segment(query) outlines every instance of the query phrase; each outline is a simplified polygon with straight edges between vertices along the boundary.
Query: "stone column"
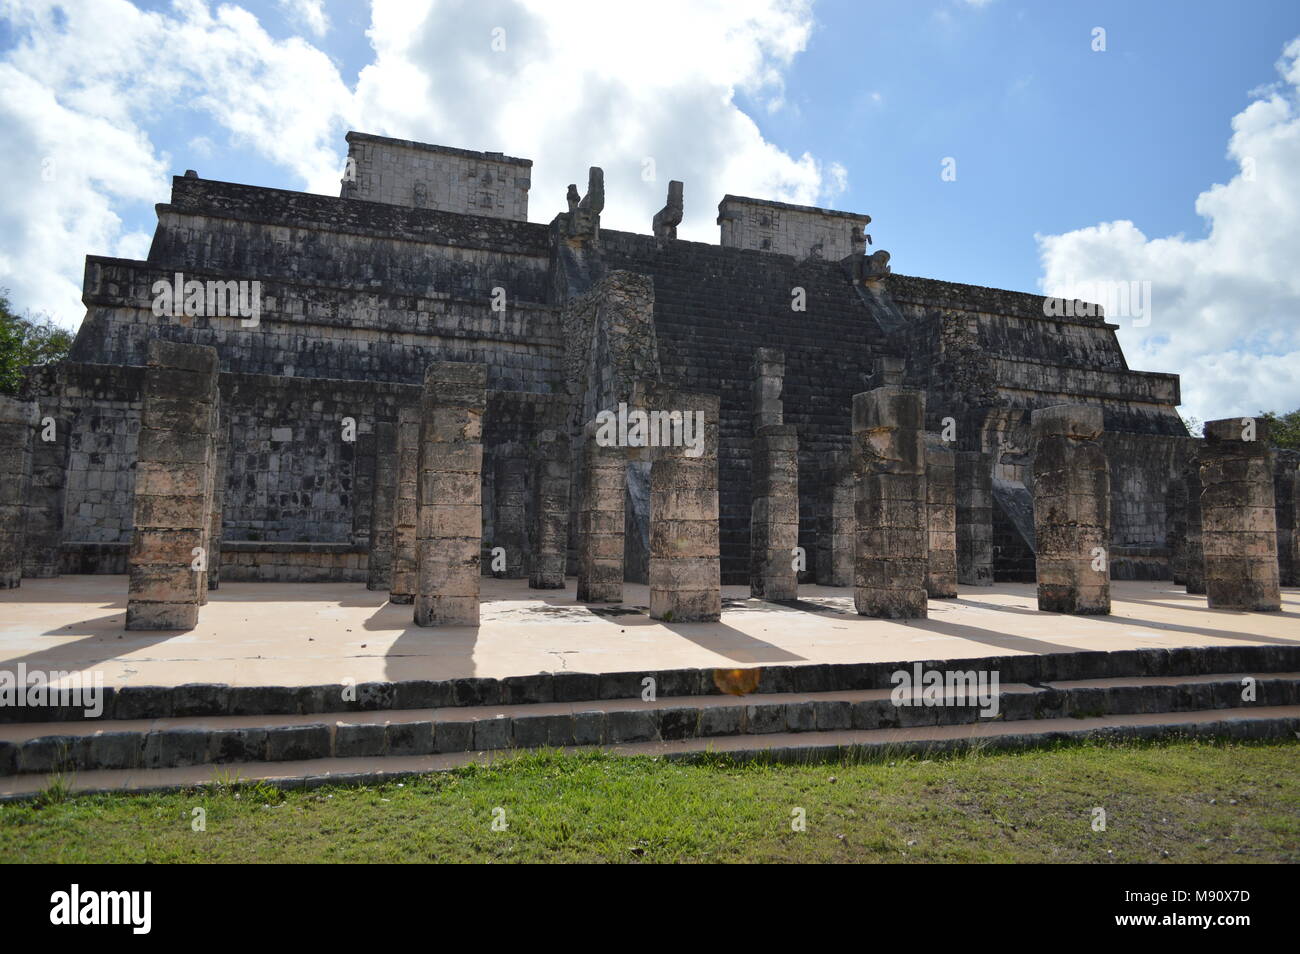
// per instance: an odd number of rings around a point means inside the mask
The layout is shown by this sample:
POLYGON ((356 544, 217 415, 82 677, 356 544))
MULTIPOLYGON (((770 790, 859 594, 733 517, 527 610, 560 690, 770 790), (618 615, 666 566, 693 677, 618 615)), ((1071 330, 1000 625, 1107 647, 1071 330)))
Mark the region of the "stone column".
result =
POLYGON ((1167 485, 1165 497, 1166 525, 1166 546, 1169 552, 1169 563, 1172 582, 1177 585, 1185 585, 1187 580, 1187 487, 1182 477, 1171 477, 1167 485))
POLYGON ((602 447, 597 442, 598 424, 594 421, 586 425, 582 450, 582 479, 578 515, 578 570, 577 599, 582 602, 622 602, 624 554, 624 507, 626 488, 626 459, 622 448, 616 446, 602 447))
POLYGON ((962 585, 989 586, 993 584, 993 552, 991 460, 988 454, 976 451, 958 451, 955 455, 957 572, 957 582, 962 585))
POLYGON ((1279 611, 1280 601, 1275 503, 1271 455, 1268 442, 1268 422, 1264 419, 1232 418, 1206 422, 1199 460, 1202 488, 1201 502, 1206 591, 1210 608, 1220 608, 1259 611, 1279 611))
POLYGON ((560 414, 553 414, 537 436, 538 449, 534 468, 533 491, 533 509, 536 528, 533 542, 529 586, 535 589, 561 589, 565 588, 566 550, 568 533, 571 447, 568 433, 560 414))
POLYGON ((416 590, 417 491, 421 417, 418 409, 404 408, 399 411, 397 431, 396 475, 392 541, 390 601, 395 604, 413 604, 416 590))
POLYGON ((924 425, 925 395, 922 391, 887 385, 853 396, 853 448, 859 473, 855 503, 856 529, 854 603, 858 614, 884 618, 925 618, 927 614, 926 590, 928 521, 925 482, 924 425))
POLYGON ((1277 519, 1277 543, 1279 570, 1279 581, 1281 586, 1300 586, 1300 567, 1296 566, 1293 559, 1294 545, 1293 541, 1298 521, 1294 506, 1297 463, 1294 455, 1274 451, 1273 455, 1274 491, 1277 519))
POLYGON ((753 404, 752 485, 750 567, 750 595, 754 598, 772 600, 792 600, 797 598, 797 573, 794 567, 794 548, 798 546, 799 520, 798 476, 798 439, 796 427, 783 423, 782 393, 784 369, 784 353, 778 350, 761 348, 756 350, 752 370, 754 382, 753 404))
POLYGON ((34 430, 38 422, 37 405, 0 394, 0 589, 16 588, 20 586, 24 566, 25 529, 32 472, 34 430))
POLYGON ((422 400, 418 482, 417 579, 414 619, 419 626, 456 625, 478 626, 482 538, 481 477, 483 455, 482 430, 486 399, 486 366, 481 363, 433 362, 426 373, 422 400))
POLYGON ((129 592, 125 626, 129 630, 189 630, 197 626, 199 607, 206 599, 206 573, 194 568, 198 554, 207 562, 216 456, 215 427, 218 403, 218 363, 215 348, 152 339, 149 343, 134 497, 133 536, 129 554, 129 592))
POLYGON ((505 569, 491 574, 497 578, 518 579, 526 577, 525 555, 528 539, 526 498, 529 463, 517 445, 502 445, 494 448, 494 526, 491 544, 492 548, 501 547, 505 552, 505 569))
POLYGON ((957 596, 955 453, 935 435, 926 435, 925 464, 928 534, 926 590, 929 598, 949 598, 957 596))
POLYGON ((823 473, 827 481, 822 500, 822 511, 819 517, 819 538, 817 579, 818 585, 844 587, 854 586, 855 510, 855 484, 851 453, 847 451, 834 451, 823 456, 823 473))
POLYGON ((1109 614, 1110 485, 1107 458, 1098 440, 1103 430, 1102 408, 1089 405, 1059 405, 1032 411, 1031 424, 1035 445, 1033 464, 1033 505, 1035 525, 1038 608, 1043 611, 1083 615, 1109 614))
POLYGON ((1296 574, 1295 585, 1300 586, 1300 471, 1298 471, 1293 486, 1293 512, 1296 516, 1296 524, 1293 530, 1291 543, 1292 551, 1292 565, 1296 574))
POLYGON ((26 509, 23 576, 31 578, 52 578, 60 576, 64 497, 71 421, 56 410, 38 407, 36 437, 32 445, 32 477, 26 509))
POLYGON ((704 426, 699 456, 686 456, 695 450, 686 446, 656 447, 651 469, 650 617, 676 623, 718 621, 721 610, 718 479, 718 429, 720 400, 717 395, 665 391, 655 406, 682 412, 684 424, 688 415, 697 437, 700 424, 704 426))
POLYGON ((375 463, 367 569, 367 589, 378 591, 390 590, 392 583, 393 555, 393 532, 397 489, 398 425, 392 422, 378 422, 375 426, 375 463))
POLYGON ((214 475, 210 499, 211 505, 208 536, 209 540, 208 551, 207 590, 219 589, 222 557, 223 517, 225 488, 230 441, 230 425, 224 414, 218 409, 216 436, 214 440, 214 475))
POLYGON ((1201 500, 1202 486, 1198 461, 1194 458, 1184 467, 1182 481, 1185 491, 1185 506, 1184 567, 1185 587, 1188 594, 1206 594, 1201 500))

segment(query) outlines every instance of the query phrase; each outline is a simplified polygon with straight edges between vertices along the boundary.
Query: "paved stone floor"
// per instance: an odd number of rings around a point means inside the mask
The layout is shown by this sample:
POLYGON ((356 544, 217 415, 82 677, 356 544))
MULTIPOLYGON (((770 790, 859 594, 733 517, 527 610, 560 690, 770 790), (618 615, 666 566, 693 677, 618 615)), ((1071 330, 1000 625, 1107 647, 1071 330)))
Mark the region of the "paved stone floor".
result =
POLYGON ((1113 613, 1105 617, 1077 617, 1037 612, 1033 584, 961 587, 957 599, 930 601, 927 620, 887 621, 854 615, 851 589, 800 586, 800 603, 779 605, 747 599, 746 587, 723 587, 723 615, 719 623, 673 624, 653 621, 646 615, 647 587, 628 583, 623 606, 576 604, 572 578, 566 591, 530 591, 525 580, 482 580, 481 626, 423 629, 413 625, 410 605, 388 605, 385 593, 367 591, 362 584, 223 583, 202 610, 198 628, 188 633, 125 632, 126 576, 67 576, 54 580, 24 580, 20 589, 0 591, 0 669, 99 670, 107 685, 162 685, 201 682, 237 685, 305 685, 354 681, 496 677, 565 670, 590 672, 963 658, 981 655, 1249 643, 1300 644, 1300 589, 1284 589, 1281 613, 1249 613, 1207 609, 1205 596, 1190 596, 1168 581, 1112 583, 1113 613))

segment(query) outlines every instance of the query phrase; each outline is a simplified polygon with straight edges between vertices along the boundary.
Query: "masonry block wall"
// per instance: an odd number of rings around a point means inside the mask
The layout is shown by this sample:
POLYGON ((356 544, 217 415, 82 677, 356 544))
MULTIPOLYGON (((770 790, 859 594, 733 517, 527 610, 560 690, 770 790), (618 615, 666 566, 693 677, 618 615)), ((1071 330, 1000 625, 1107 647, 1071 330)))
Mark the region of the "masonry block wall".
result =
POLYGON ((571 452, 569 436, 561 407, 556 405, 546 422, 551 425, 539 431, 534 446, 535 458, 533 480, 533 531, 531 545, 530 587, 537 589, 563 589, 565 585, 569 515, 571 452))
POLYGON ((396 604, 412 603, 416 592, 418 500, 421 412, 415 408, 405 408, 400 411, 397 429, 397 458, 392 561, 390 592, 390 601, 396 604))
POLYGON ((855 482, 852 455, 847 451, 826 453, 823 471, 827 476, 822 498, 819 519, 816 581, 819 585, 848 587, 853 585, 854 574, 855 520, 855 482))
POLYGON ((1267 420, 1235 418, 1206 422, 1200 457, 1201 512, 1207 600, 1211 608, 1263 611, 1280 611, 1277 531, 1272 457, 1268 443, 1268 424, 1267 420))
POLYGON ((340 195, 345 198, 527 221, 532 161, 492 153, 467 150, 353 132, 347 134, 349 153, 340 195))
POLYGON ((948 598, 957 596, 957 573, 955 452, 935 435, 927 435, 925 445, 925 468, 928 533, 926 591, 929 598, 948 598))
POLYGON ((956 503, 956 533, 958 582, 963 585, 990 586, 994 583, 991 462, 988 454, 976 451, 959 451, 955 453, 954 468, 956 503))
POLYGON ((211 513, 211 498, 215 477, 215 434, 219 399, 217 357, 214 349, 159 341, 150 343, 132 521, 134 529, 130 554, 130 571, 126 626, 128 630, 188 630, 197 625, 199 606, 206 601, 207 583, 205 569, 211 513))
POLYGON ((581 454, 581 487, 577 518, 577 599, 581 602, 621 602, 624 578, 624 553, 626 462, 622 448, 601 445, 596 438, 598 426, 593 421, 586 426, 581 454))
POLYGON ((854 242, 854 235, 861 237, 870 217, 866 215, 828 210, 727 194, 719 204, 720 244, 724 247, 748 249, 790 255, 798 259, 813 257, 836 262, 865 247, 865 238, 860 245, 854 242))
POLYGON ((372 497, 367 586, 371 590, 388 591, 392 581, 393 535, 394 518, 398 486, 397 425, 391 422, 381 422, 376 425, 375 456, 375 470, 372 497))
POLYGON ((0 590, 20 586, 24 564, 24 537, 27 520, 27 500, 31 485, 33 444, 38 417, 36 404, 0 394, 0 590))
POLYGON ((1181 481, 1185 489, 1184 546, 1184 575, 1186 592, 1190 594, 1206 594, 1202 503, 1203 487, 1198 455, 1185 464, 1181 474, 1181 481))

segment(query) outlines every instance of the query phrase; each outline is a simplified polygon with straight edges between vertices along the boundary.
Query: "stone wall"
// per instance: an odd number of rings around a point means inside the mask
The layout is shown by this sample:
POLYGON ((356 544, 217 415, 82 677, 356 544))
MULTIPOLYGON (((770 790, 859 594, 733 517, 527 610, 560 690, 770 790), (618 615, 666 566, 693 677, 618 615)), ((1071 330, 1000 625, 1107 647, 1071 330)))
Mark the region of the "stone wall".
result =
POLYGON ((837 262, 865 247, 865 242, 855 242, 854 235, 861 237, 871 217, 861 214, 835 211, 739 196, 726 195, 719 204, 720 246, 756 250, 790 255, 798 259, 813 257, 837 262))
POLYGON ((348 133, 349 164, 344 173, 340 195, 345 198, 527 221, 532 160, 377 136, 353 131, 348 133))

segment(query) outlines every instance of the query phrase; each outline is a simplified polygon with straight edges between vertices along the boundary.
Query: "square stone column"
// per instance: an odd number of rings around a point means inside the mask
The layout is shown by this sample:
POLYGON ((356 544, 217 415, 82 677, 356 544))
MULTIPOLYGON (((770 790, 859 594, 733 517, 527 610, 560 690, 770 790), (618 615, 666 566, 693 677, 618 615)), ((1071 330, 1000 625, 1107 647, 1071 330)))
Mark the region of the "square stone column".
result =
POLYGON ((206 572, 208 590, 215 590, 219 588, 222 559, 223 518, 227 465, 230 443, 230 425, 222 411, 217 408, 216 435, 214 441, 213 483, 210 498, 211 507, 209 525, 208 567, 206 572))
POLYGON ((566 552, 568 535, 571 451, 569 435, 560 414, 554 414, 537 436, 537 448, 533 479, 533 508, 535 527, 529 585, 533 589, 561 589, 565 587, 566 552))
POLYGON ((1295 509, 1294 502, 1296 493, 1297 463, 1294 456, 1286 456, 1282 453, 1273 452, 1274 491, 1277 519, 1279 578, 1280 585, 1286 587, 1300 585, 1300 568, 1294 564, 1293 554, 1295 549, 1294 538, 1300 518, 1295 509))
POLYGON ((1206 594, 1201 496, 1202 488, 1199 461, 1193 458, 1183 469, 1181 481, 1185 490, 1183 498, 1184 506, 1184 537, 1183 544, 1184 556, 1183 571, 1186 593, 1191 594, 1206 594))
POLYGON ((582 602, 622 602, 624 567, 624 545, 626 477, 626 454, 620 446, 600 446, 597 440, 598 426, 594 420, 586 425, 582 450, 582 476, 578 515, 578 570, 577 599, 582 602))
POLYGON ((1293 513, 1297 516, 1296 524, 1293 530, 1291 543, 1292 553, 1292 564, 1296 577, 1294 584, 1300 586, 1300 470, 1298 470, 1293 486, 1293 513))
POLYGON ((926 595, 928 528, 924 441, 925 396, 922 391, 887 385, 853 396, 853 449, 859 471, 855 504, 856 527, 854 603, 858 614, 884 618, 926 618, 927 609, 926 595))
POLYGON ((67 469, 71 420, 56 411, 38 406, 35 438, 32 445, 32 468, 30 488, 26 503, 23 576, 30 578, 55 578, 61 575, 61 548, 63 532, 64 493, 67 469))
POLYGON ((399 409, 397 430, 396 476, 393 521, 390 594, 388 599, 395 604, 413 604, 416 590, 417 490, 420 443, 421 411, 414 408, 399 409))
POLYGON ((925 464, 928 527, 928 540, 926 590, 929 598, 949 598, 957 596, 957 583, 955 452, 935 435, 926 435, 925 464))
POLYGON ((504 570, 492 571, 494 578, 519 579, 526 577, 526 552, 528 547, 527 504, 529 462, 519 445, 494 446, 493 517, 492 548, 502 547, 505 558, 504 570))
POLYGON ((758 427, 753 444, 753 461, 750 566, 750 594, 753 598, 771 600, 797 600, 797 573, 794 568, 794 548, 798 546, 799 520, 798 475, 798 435, 794 425, 770 424, 758 427))
POLYGON ((0 394, 0 589, 19 588, 23 574, 28 501, 31 485, 33 457, 33 446, 38 420, 37 405, 0 394))
POLYGON ((1110 487, 1108 461, 1098 440, 1103 432, 1103 409, 1090 405, 1058 405, 1031 412, 1031 425, 1034 441, 1033 477, 1033 504, 1035 525, 1038 608, 1043 611, 1083 615, 1109 614, 1110 487))
POLYGON ((398 484, 397 476, 398 464, 398 424, 391 422, 377 422, 375 426, 375 467, 372 499, 367 568, 367 589, 378 591, 390 590, 392 583, 393 545, 393 532, 398 484))
POLYGON ((855 513, 855 486, 852 457, 848 451, 835 451, 822 455, 823 471, 826 481, 821 501, 821 511, 819 515, 817 581, 820 586, 852 587, 854 580, 855 513))
POLYGON ((1165 502, 1166 522, 1166 546, 1169 551, 1169 562, 1171 578, 1175 585, 1186 585, 1187 549, 1187 487, 1185 482, 1179 475, 1170 479, 1166 487, 1165 502))
POLYGON ((753 378, 752 425, 755 432, 765 426, 783 424, 783 403, 782 399, 785 359, 785 353, 778 349, 760 348, 755 350, 751 371, 753 378))
POLYGON ((957 578, 960 585, 991 586, 993 582, 992 480, 990 454, 976 451, 958 451, 955 455, 957 578))
POLYGON ((129 589, 126 622, 127 630, 189 630, 197 626, 199 607, 206 599, 206 574, 216 462, 215 430, 219 397, 217 352, 211 347, 175 343, 156 339, 149 342, 134 496, 133 534, 129 555, 129 589))
POLYGON ((433 362, 426 372, 422 404, 417 490, 417 579, 414 620, 420 626, 455 625, 478 626, 482 538, 481 476, 483 457, 482 430, 486 399, 486 366, 479 363, 433 362))
POLYGON ((719 553, 718 434, 720 400, 717 395, 664 391, 655 407, 692 415, 692 420, 703 420, 704 430, 702 451, 698 457, 685 456, 690 447, 676 446, 655 448, 651 469, 650 496, 650 617, 676 623, 718 621, 721 611, 720 557, 719 553))
POLYGON ((1281 609, 1277 552, 1277 534, 1271 451, 1268 442, 1268 422, 1262 418, 1233 418, 1206 422, 1199 459, 1202 488, 1201 502, 1206 591, 1210 607, 1256 611, 1277 611, 1281 609))

